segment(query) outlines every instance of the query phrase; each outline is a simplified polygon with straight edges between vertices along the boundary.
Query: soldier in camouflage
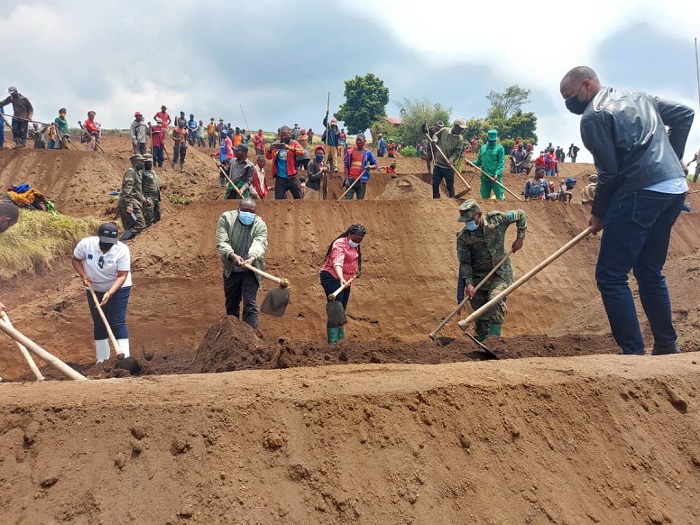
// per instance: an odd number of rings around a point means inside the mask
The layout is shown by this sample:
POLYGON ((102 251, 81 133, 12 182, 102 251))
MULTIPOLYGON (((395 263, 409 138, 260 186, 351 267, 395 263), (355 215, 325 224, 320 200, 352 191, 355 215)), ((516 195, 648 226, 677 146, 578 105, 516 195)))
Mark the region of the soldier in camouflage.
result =
POLYGON ((143 213, 145 221, 147 227, 159 221, 161 217, 160 210, 160 183, 158 175, 152 168, 153 166, 152 157, 149 153, 144 156, 144 166, 140 173, 142 181, 142 192, 146 201, 143 207, 143 213))
MULTIPOLYGON (((517 237, 511 247, 514 253, 522 248, 527 226, 527 217, 523 210, 493 211, 484 216, 482 211, 476 200, 470 199, 460 205, 458 221, 467 223, 457 234, 457 254, 460 265, 460 285, 464 284, 464 296, 469 297, 471 306, 475 310, 482 306, 509 286, 513 281, 513 269, 509 259, 490 277, 488 282, 475 292, 475 287, 505 256, 504 240, 507 227, 514 222, 517 226, 517 237)), ((505 303, 503 300, 477 319, 475 323, 475 336, 480 342, 491 336, 500 336, 505 316, 505 303)))
POLYGON ((144 157, 140 154, 135 154, 130 157, 132 165, 123 175, 122 185, 118 205, 118 210, 124 230, 120 240, 125 241, 132 238, 146 228, 146 225, 142 210, 143 205, 147 202, 144 197, 142 190, 142 181, 140 171, 144 166, 144 157))

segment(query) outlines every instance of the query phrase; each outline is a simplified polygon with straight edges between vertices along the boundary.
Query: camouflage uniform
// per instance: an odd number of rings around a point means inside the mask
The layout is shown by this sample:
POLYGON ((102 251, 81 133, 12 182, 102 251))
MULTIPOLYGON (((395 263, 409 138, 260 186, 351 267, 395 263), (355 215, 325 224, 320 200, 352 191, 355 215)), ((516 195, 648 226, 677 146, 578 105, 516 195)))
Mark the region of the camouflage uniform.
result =
MULTIPOLYGON (((131 234, 128 238, 136 235, 146 228, 146 223, 143 215, 142 208, 144 201, 142 186, 141 172, 133 166, 124 173, 118 206, 118 210, 125 233, 130 230, 131 234)), ((142 161, 143 157, 139 154, 130 156, 132 161, 142 161)))
POLYGON ((150 226, 161 219, 160 204, 161 199, 160 192, 160 183, 159 178, 155 171, 145 169, 140 171, 142 182, 142 189, 143 195, 147 202, 143 206, 143 213, 146 225, 150 226))
MULTIPOLYGON (((504 240, 507 227, 513 223, 517 223, 517 238, 524 239, 527 226, 527 217, 523 210, 512 210, 507 212, 493 211, 483 216, 483 223, 475 231, 469 231, 466 227, 457 232, 457 254, 460 265, 460 275, 466 284, 477 285, 505 255, 504 240)), ((498 269, 485 285, 481 287, 469 302, 475 311, 508 287, 513 281, 513 269, 509 259, 498 269)), ((477 319, 475 323, 475 334, 480 341, 491 335, 500 335, 500 329, 505 317, 505 300, 496 305, 477 319)), ((464 202, 460 207, 460 222, 472 221, 472 215, 481 210, 474 199, 464 202)))

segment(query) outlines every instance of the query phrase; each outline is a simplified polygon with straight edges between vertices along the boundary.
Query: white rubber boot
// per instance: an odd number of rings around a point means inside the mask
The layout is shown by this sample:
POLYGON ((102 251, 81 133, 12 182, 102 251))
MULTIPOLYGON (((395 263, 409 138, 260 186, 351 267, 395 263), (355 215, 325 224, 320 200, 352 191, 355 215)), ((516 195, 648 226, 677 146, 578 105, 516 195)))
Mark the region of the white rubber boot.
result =
POLYGON ((96 362, 100 363, 109 359, 110 357, 110 347, 108 339, 104 339, 102 340, 95 340, 96 354, 96 362))
POLYGON ((124 354, 124 358, 129 357, 130 355, 129 339, 118 339, 117 341, 119 348, 120 353, 124 354))

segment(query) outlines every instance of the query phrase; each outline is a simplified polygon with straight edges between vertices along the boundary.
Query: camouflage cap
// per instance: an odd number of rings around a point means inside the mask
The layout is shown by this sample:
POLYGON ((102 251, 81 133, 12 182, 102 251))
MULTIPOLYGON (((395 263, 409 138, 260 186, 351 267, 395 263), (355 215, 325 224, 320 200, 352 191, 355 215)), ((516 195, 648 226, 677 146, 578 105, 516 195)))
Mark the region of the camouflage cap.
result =
POLYGON ((480 207, 476 200, 470 199, 465 201, 460 205, 459 210, 460 216, 457 220, 460 222, 467 222, 473 219, 474 215, 481 211, 480 207))
POLYGON ((130 160, 135 161, 143 161, 144 159, 144 157, 139 153, 137 153, 130 156, 130 160))
POLYGON ((151 154, 146 154, 142 155, 144 161, 152 161, 153 157, 151 154))

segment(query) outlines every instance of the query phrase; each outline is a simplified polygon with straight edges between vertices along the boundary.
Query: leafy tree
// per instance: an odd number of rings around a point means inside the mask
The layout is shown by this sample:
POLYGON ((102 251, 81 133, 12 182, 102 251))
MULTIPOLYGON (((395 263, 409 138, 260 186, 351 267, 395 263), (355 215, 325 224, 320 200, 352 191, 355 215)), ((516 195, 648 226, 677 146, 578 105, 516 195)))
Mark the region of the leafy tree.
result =
POLYGON ((405 98, 401 102, 397 104, 399 108, 399 113, 402 119, 402 125, 396 130, 394 140, 405 145, 412 145, 425 138, 421 130, 421 126, 427 122, 428 126, 432 126, 438 121, 442 121, 445 125, 449 125, 451 108, 446 108, 438 103, 431 103, 426 100, 411 99, 405 98))
POLYGON ((339 111, 334 114, 336 118, 344 122, 349 134, 362 133, 369 128, 371 124, 386 116, 386 106, 389 100, 389 90, 384 86, 384 82, 372 73, 369 73, 363 77, 357 76, 353 79, 345 81, 345 89, 344 94, 346 101, 340 107, 339 111))
POLYGON ((516 83, 501 93, 491 91, 486 98, 490 101, 491 105, 487 113, 487 120, 508 119, 510 114, 520 111, 522 105, 529 103, 529 97, 531 90, 519 87, 516 83))

